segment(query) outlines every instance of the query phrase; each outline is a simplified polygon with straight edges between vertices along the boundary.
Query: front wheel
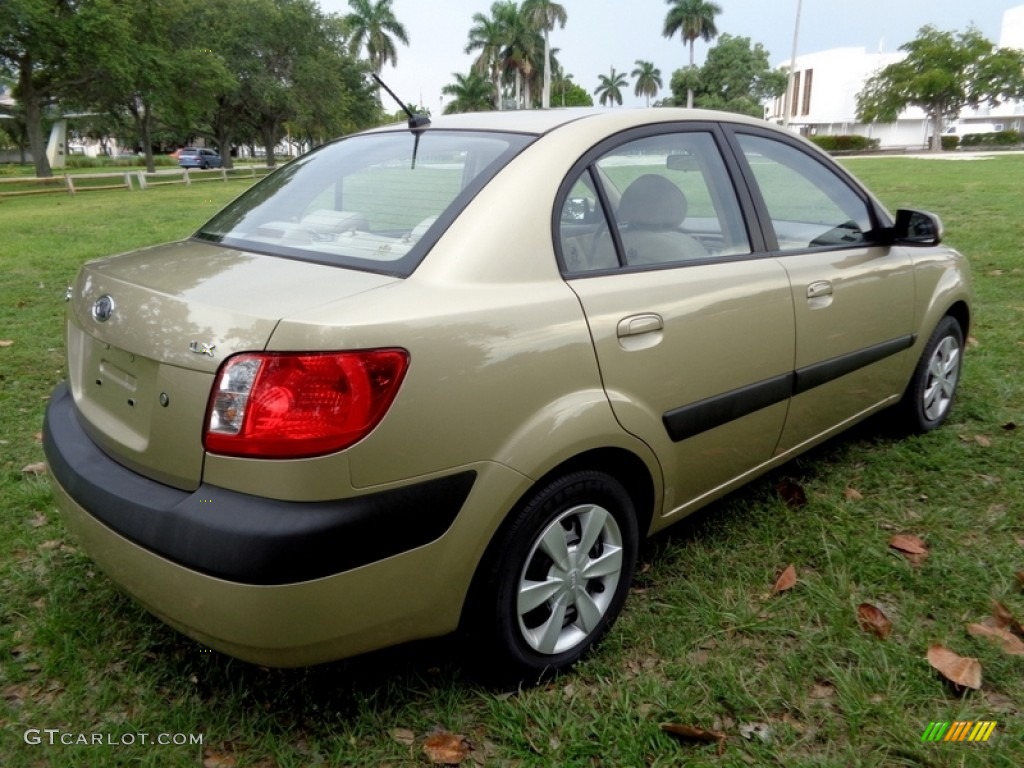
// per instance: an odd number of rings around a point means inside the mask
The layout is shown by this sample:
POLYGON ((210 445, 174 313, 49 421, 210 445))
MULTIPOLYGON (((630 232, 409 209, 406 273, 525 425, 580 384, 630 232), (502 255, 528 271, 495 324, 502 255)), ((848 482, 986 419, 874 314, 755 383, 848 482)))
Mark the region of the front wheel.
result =
POLYGON ((964 347, 963 331, 958 321, 952 316, 945 316, 938 324, 926 345, 902 400, 898 406, 904 427, 911 433, 923 433, 933 430, 943 423, 951 410, 959 381, 964 347))
POLYGON ((518 509, 488 551, 482 567, 480 590, 468 621, 472 653, 489 678, 504 681, 536 681, 571 666, 605 635, 623 607, 635 566, 638 541, 637 521, 631 498, 619 482, 603 472, 583 471, 562 476, 535 491, 518 509))

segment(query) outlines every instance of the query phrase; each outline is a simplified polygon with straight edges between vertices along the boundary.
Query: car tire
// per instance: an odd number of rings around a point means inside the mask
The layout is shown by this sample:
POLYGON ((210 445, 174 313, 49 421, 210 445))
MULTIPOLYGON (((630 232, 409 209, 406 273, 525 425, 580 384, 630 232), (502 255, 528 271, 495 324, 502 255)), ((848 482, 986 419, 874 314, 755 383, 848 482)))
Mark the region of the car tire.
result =
POLYGON ((937 325, 925 347, 902 399, 897 407, 900 412, 900 425, 904 431, 914 434, 921 434, 934 430, 944 422, 952 408, 960 376, 964 347, 964 337, 962 327, 957 319, 947 315, 937 325))
POLYGON ((518 506, 490 546, 480 569, 475 599, 471 603, 466 647, 479 672, 490 682, 533 684, 573 665, 605 635, 620 612, 630 586, 638 549, 638 529, 633 502, 622 484, 606 473, 587 470, 564 475, 537 488, 518 506))

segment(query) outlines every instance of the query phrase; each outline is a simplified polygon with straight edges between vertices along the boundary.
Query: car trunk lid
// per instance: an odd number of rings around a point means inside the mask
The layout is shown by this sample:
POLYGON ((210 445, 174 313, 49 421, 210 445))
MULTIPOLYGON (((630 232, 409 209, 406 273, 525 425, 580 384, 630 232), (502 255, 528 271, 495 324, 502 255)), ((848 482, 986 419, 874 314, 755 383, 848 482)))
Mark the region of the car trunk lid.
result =
POLYGON ((67 325, 69 380, 80 420, 92 439, 117 461, 153 479, 183 489, 196 489, 201 479, 204 452, 202 438, 206 407, 215 374, 223 359, 238 352, 263 350, 281 318, 394 282, 393 277, 239 251, 190 240, 144 250, 84 265, 71 291, 67 325))

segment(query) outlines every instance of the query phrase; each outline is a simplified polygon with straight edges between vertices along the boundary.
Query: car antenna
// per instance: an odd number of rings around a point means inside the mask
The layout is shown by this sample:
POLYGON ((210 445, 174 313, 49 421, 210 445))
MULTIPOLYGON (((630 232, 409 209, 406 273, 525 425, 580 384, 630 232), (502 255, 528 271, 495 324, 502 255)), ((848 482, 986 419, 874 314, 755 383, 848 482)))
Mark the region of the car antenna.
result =
POLYGON ((371 75, 378 85, 384 89, 399 105, 402 110, 408 115, 408 128, 414 133, 414 148, 412 160, 412 169, 415 169, 416 158, 421 134, 431 123, 430 119, 427 115, 414 113, 383 81, 376 73, 371 72, 371 75))

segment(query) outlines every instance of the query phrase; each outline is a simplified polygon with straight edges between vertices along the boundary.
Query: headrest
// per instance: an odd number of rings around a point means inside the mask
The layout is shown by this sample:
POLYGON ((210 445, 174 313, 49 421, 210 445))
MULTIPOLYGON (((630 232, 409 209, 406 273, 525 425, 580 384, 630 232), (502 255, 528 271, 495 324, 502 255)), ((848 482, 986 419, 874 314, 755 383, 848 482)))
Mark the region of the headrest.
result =
POLYGON ((626 189, 622 196, 617 214, 620 223, 635 226, 650 228, 677 228, 686 217, 688 207, 685 195, 678 187, 666 178, 657 174, 646 174, 635 179, 626 189))

